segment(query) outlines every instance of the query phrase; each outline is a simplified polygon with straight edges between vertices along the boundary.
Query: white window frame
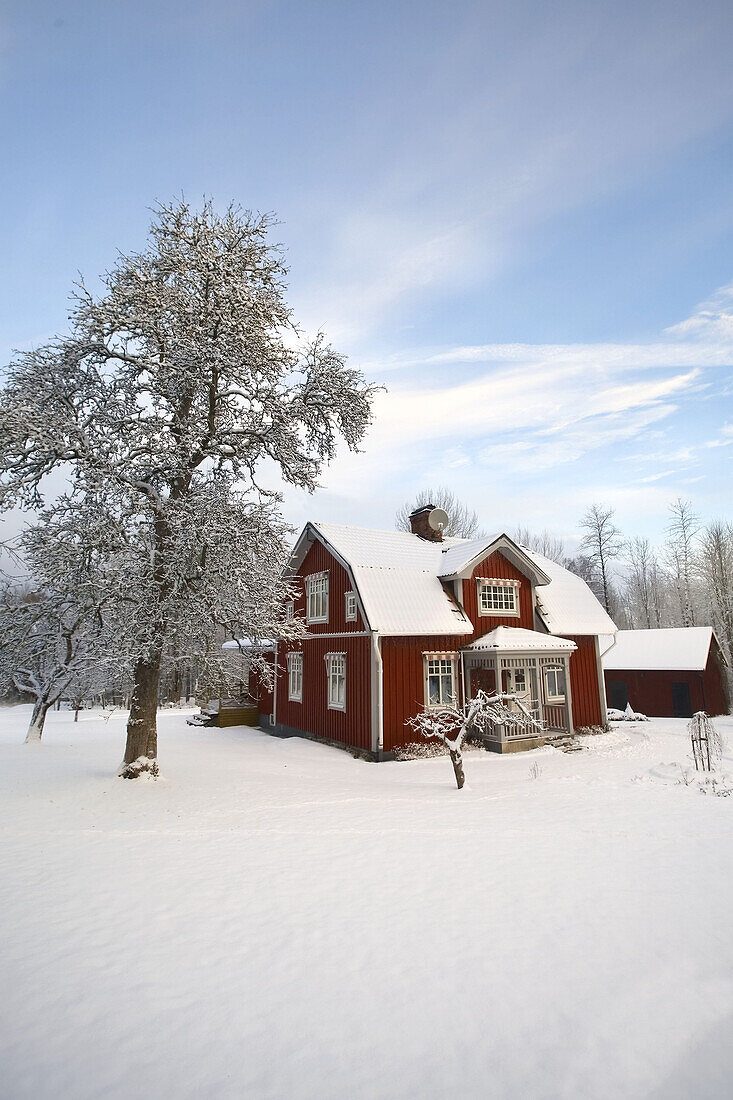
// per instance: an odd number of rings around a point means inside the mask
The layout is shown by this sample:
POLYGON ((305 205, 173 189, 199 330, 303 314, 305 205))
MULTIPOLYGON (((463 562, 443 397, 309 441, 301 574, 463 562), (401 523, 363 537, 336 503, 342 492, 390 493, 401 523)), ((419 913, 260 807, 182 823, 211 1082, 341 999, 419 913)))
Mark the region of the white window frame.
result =
POLYGON ((519 596, 520 582, 516 580, 497 578, 477 578, 477 590, 478 612, 480 616, 507 617, 520 617, 520 601, 519 596), (505 603, 510 592, 512 593, 512 607, 510 608, 496 605, 505 603))
POLYGON ((329 621, 329 571, 308 575, 305 580, 306 610, 306 622, 311 623, 324 623, 329 621))
POLYGON ((565 703, 567 695, 567 674, 565 666, 561 663, 543 666, 543 675, 545 695, 545 701, 548 703, 565 703), (562 694, 551 694, 548 679, 550 673, 555 674, 555 687, 557 687, 557 673, 561 674, 565 689, 562 694))
POLYGON ((357 602, 355 592, 351 591, 347 591, 345 594, 345 622, 353 622, 357 621, 357 602))
POLYGON ((325 655, 327 686, 327 708, 344 712, 346 711, 346 693, 347 689, 346 678, 346 653, 329 653, 325 655), (342 680, 343 688, 339 691, 339 679, 342 680))
POLYGON ((458 699, 457 654, 450 652, 428 652, 423 654, 424 676, 424 705, 426 709, 438 709, 444 707, 457 705, 458 699), (432 702, 430 696, 430 676, 439 676, 439 701, 432 702), (446 664, 450 667, 451 685, 451 695, 449 699, 443 697, 443 681, 446 674, 445 668, 446 664), (438 664, 439 669, 431 671, 431 665, 438 664))
POLYGON ((286 603, 286 621, 289 622, 293 620, 295 615, 294 602, 293 600, 288 600, 286 603))
POLYGON ((289 701, 302 702, 303 682, 303 656, 302 651, 290 651, 287 655, 288 677, 288 697, 289 701))

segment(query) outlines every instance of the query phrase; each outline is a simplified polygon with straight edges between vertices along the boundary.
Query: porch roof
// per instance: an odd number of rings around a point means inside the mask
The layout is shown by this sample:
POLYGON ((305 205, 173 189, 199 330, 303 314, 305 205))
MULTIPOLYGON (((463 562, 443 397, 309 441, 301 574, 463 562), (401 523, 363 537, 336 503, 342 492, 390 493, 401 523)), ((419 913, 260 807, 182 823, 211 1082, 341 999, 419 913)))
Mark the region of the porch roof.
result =
POLYGON ((576 644, 568 639, 521 628, 499 626, 462 648, 465 653, 491 650, 500 651, 507 650, 529 652, 534 651, 564 653, 569 653, 577 649, 576 644))

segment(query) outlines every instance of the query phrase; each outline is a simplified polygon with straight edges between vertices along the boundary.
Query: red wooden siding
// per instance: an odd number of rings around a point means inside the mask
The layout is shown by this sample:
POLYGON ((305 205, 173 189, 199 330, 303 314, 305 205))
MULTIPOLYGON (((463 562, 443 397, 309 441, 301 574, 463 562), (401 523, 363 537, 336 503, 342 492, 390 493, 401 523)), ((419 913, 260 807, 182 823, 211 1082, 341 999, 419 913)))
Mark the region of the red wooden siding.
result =
POLYGON ((368 636, 350 638, 312 638, 288 647, 280 644, 277 692, 277 723, 318 736, 334 740, 362 749, 371 750, 371 642, 368 636), (327 709, 327 679, 325 655, 330 652, 346 653, 346 711, 327 709), (287 648, 303 651, 303 681, 302 702, 289 701, 288 695, 287 648))
POLYGON ((316 540, 307 553, 295 579, 297 590, 297 597, 294 602, 296 616, 304 619, 306 610, 305 597, 305 577, 325 570, 329 571, 329 622, 308 624, 308 629, 311 634, 363 631, 365 627, 359 608, 356 621, 347 622, 345 618, 345 593, 353 590, 348 574, 341 564, 332 556, 322 543, 316 540))
POLYGON ((571 654, 569 661, 573 722, 576 728, 584 726, 601 725, 603 720, 598 668, 594 636, 569 636, 571 640, 577 645, 578 649, 571 654))
MULTIPOLYGON (((534 610, 532 604, 532 581, 527 577, 500 552, 496 551, 477 565, 472 574, 471 578, 462 582, 463 588, 462 600, 464 608, 474 627, 474 638, 489 632, 498 626, 519 627, 532 630, 534 626, 534 610), (520 582, 519 593, 520 616, 479 615, 477 584, 477 578, 513 579, 520 582)), ((471 639, 465 637, 464 644, 471 639)))
MULTIPOLYGON (((457 652, 467 641, 467 636, 444 636, 428 635, 416 637, 386 637, 381 640, 384 675, 384 711, 383 746, 385 751, 390 751, 397 746, 412 742, 418 739, 415 733, 404 723, 421 711, 424 705, 424 677, 423 652, 457 652)), ((460 686, 460 668, 457 680, 460 686)))
POLYGON ((710 716, 728 713, 728 702, 724 667, 711 648, 705 671, 655 670, 607 670, 604 675, 607 694, 610 681, 625 683, 631 708, 653 717, 674 717, 672 683, 687 683, 689 687, 691 711, 705 710, 710 716))

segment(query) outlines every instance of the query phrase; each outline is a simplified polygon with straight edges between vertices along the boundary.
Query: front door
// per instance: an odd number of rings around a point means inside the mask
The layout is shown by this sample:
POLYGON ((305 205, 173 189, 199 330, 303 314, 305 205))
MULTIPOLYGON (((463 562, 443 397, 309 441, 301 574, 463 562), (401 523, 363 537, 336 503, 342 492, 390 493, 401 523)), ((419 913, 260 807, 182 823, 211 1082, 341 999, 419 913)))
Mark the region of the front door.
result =
POLYGON ((506 693, 516 695, 523 705, 529 709, 532 704, 529 670, 523 667, 508 669, 502 671, 503 689, 506 693))

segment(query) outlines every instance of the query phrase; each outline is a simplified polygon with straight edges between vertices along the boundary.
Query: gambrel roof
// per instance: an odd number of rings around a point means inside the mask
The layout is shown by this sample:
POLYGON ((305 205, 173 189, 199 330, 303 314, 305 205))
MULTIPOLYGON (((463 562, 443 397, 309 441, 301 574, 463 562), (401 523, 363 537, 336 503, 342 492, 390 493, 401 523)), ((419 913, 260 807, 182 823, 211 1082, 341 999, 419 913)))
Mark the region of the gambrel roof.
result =
POLYGON ((700 671, 705 670, 714 633, 712 627, 694 627, 622 630, 618 631, 616 643, 603 657, 603 670, 669 670, 700 671))
POLYGON ((454 539, 432 542, 408 532, 378 530, 326 523, 307 523, 294 548, 287 572, 295 575, 313 541, 319 539, 351 575, 369 628, 390 636, 443 635, 472 635, 472 623, 454 598, 452 580, 469 575, 477 563, 499 549, 538 586, 537 610, 543 626, 550 634, 615 634, 617 629, 585 583, 562 567, 519 545, 503 532, 473 540, 454 539))

